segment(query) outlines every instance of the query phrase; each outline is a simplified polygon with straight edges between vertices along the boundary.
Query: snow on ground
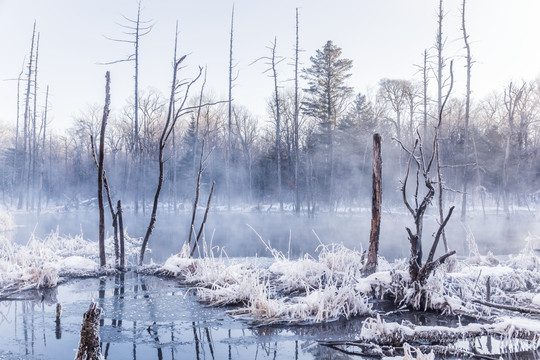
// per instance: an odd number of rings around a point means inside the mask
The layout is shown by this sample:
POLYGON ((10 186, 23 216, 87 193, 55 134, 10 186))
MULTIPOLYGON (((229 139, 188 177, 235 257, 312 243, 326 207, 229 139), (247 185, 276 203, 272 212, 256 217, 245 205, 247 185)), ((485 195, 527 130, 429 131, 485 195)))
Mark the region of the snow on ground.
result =
POLYGON ((385 298, 393 299, 397 305, 418 310, 434 310, 449 314, 478 315, 491 314, 491 310, 472 301, 485 299, 489 281, 491 300, 500 303, 525 306, 536 306, 540 301, 537 294, 540 290, 540 262, 532 247, 527 245, 522 252, 504 261, 497 259, 491 255, 485 256, 474 254, 463 261, 455 261, 450 273, 443 267, 433 273, 424 284, 410 283, 405 259, 390 264, 380 257, 379 271, 366 277, 361 274, 365 255, 360 251, 350 250, 341 245, 321 245, 318 249, 318 257, 305 256, 294 260, 273 249, 268 248, 274 259, 270 266, 258 266, 252 263, 231 263, 228 259, 207 253, 201 258, 190 258, 186 250, 169 258, 160 269, 159 273, 177 277, 181 282, 195 286, 200 301, 216 306, 239 304, 239 309, 231 311, 231 315, 250 320, 257 324, 311 322, 329 321, 341 317, 370 314, 371 308, 368 299, 385 298))
MULTIPOLYGON (((11 292, 35 288, 56 286, 61 277, 71 277, 96 276, 100 273, 97 242, 84 239, 82 235, 72 236, 60 236, 56 230, 43 239, 32 237, 27 244, 21 245, 12 242, 0 233, 0 290, 0 296, 11 292)), ((139 241, 126 236, 126 259, 128 265, 134 265, 140 246, 139 241)), ((113 239, 109 237, 106 241, 106 255, 109 262, 109 269, 112 269, 110 263, 114 257, 113 239)))

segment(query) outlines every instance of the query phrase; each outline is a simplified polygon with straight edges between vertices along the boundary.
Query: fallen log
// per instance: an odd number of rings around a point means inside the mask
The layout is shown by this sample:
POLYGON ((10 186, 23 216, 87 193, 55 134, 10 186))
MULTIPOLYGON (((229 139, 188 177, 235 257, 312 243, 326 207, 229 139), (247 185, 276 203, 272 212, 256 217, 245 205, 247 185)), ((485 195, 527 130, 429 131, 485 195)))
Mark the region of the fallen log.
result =
POLYGON ((472 300, 473 303, 475 303, 489 307, 505 310, 507 310, 528 314, 540 315, 540 310, 538 309, 529 308, 509 305, 501 304, 499 304, 487 301, 479 300, 472 300))

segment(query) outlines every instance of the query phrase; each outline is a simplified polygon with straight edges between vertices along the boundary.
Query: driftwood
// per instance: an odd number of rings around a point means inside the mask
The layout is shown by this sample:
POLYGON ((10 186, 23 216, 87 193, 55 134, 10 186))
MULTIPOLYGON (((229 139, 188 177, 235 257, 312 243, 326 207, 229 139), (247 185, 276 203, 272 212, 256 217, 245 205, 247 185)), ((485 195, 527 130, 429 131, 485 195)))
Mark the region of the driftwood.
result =
POLYGON ((99 331, 99 321, 102 313, 102 309, 97 307, 97 303, 92 301, 87 311, 84 313, 80 340, 77 353, 75 360, 104 360, 101 350, 99 331))

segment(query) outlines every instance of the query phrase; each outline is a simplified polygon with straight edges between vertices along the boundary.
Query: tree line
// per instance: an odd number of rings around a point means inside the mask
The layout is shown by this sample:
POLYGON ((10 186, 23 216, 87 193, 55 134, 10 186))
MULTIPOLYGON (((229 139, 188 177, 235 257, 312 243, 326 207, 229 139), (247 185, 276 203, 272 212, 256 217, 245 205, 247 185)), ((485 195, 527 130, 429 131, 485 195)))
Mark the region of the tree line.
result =
MULTIPOLYGON (((164 146, 160 142, 160 135, 167 121, 169 99, 155 90, 136 88, 134 96, 126 101, 123 110, 110 114, 105 140, 105 169, 115 197, 123 199, 124 207, 145 213, 151 207, 160 150, 164 160, 165 168, 161 205, 172 211, 188 210, 192 203, 202 146, 212 150, 200 181, 201 190, 208 192, 215 181, 214 205, 219 206, 241 206, 265 211, 273 206, 313 216, 317 211, 334 211, 345 208, 368 207, 370 203, 372 135, 376 132, 382 134, 385 201, 387 206, 400 205, 399 185, 407 160, 399 144, 412 147, 417 138, 432 139, 436 130, 440 148, 441 174, 438 184, 448 202, 461 203, 463 217, 467 208, 485 209, 492 205, 509 216, 514 207, 528 207, 538 199, 540 166, 540 78, 529 81, 512 82, 483 99, 471 99, 469 80, 465 97, 452 94, 443 111, 440 105, 446 61, 442 54, 442 0, 439 9, 439 30, 435 47, 437 61, 429 64, 426 49, 419 79, 381 79, 374 93, 355 93, 348 80, 354 68, 351 60, 342 57, 341 47, 328 40, 310 59, 309 66, 298 69, 298 13, 296 22, 295 87, 282 87, 279 75, 280 58, 276 52, 276 38, 266 60, 268 73, 274 79, 274 88, 270 89, 266 117, 259 118, 229 94, 229 101, 221 102, 205 91, 206 75, 201 76, 200 92, 193 91, 186 101, 191 111, 183 113, 170 131, 170 140, 164 146), (433 98, 427 90, 430 77, 437 81, 437 94, 433 98), (435 126, 440 115, 443 120, 440 126, 435 126)), ((99 140, 103 105, 90 105, 76 116, 70 129, 63 136, 47 130, 47 98, 41 108, 37 104, 37 74, 39 35, 34 28, 30 57, 25 70, 20 72, 18 84, 25 84, 26 90, 17 105, 18 111, 16 124, 2 125, 2 200, 8 207, 40 212, 42 205, 75 208, 95 200, 95 169, 91 149, 99 140)), ((232 73, 233 21, 231 16, 230 90, 235 79, 232 73)), ((464 29, 468 68, 470 73, 470 50, 464 29)), ((140 35, 138 31, 133 40, 138 56, 140 35)), ((130 27, 139 30, 140 7, 136 20, 130 27)), ((144 31, 152 28, 145 22, 144 31)))

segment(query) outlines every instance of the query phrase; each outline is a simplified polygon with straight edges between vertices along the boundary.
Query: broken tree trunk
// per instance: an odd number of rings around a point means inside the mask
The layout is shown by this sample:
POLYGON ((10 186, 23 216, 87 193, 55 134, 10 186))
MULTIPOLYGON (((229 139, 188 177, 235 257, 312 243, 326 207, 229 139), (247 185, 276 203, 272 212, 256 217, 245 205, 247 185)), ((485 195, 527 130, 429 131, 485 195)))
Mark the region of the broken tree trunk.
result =
POLYGON ((372 204, 372 213, 370 239, 369 249, 367 262, 364 268, 364 273, 367 275, 374 273, 377 268, 377 262, 379 242, 381 216, 382 194, 382 167, 381 144, 381 136, 377 132, 373 137, 373 181, 372 204))
POLYGON ((99 331, 99 322, 102 309, 97 307, 97 303, 92 301, 87 311, 84 313, 80 340, 77 353, 75 360, 103 360, 104 358, 101 353, 101 349, 99 331))
POLYGON ((117 205, 117 212, 116 214, 118 222, 119 238, 119 242, 120 261, 119 259, 120 265, 120 270, 124 271, 125 267, 125 247, 124 249, 125 240, 124 235, 123 216, 121 204, 121 200, 118 200, 117 205))
POLYGON ((100 267, 104 268, 106 264, 105 247, 104 209, 103 198, 103 179, 104 169, 103 165, 104 159, 104 150, 105 132, 107 121, 109 115, 110 95, 110 73, 108 70, 106 73, 105 102, 101 127, 99 147, 98 170, 98 195, 99 217, 99 237, 98 241, 99 247, 100 267))

